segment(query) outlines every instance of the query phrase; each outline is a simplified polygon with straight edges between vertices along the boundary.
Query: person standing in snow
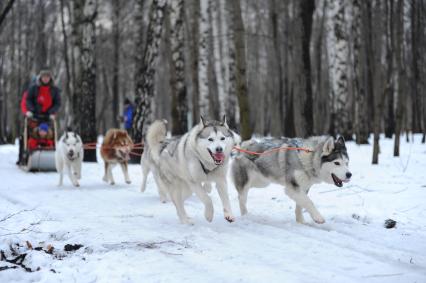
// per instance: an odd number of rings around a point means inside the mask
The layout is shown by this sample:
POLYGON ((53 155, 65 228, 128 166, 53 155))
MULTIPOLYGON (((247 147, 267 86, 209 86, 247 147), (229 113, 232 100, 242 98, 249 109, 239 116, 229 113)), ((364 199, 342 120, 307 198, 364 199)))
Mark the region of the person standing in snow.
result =
POLYGON ((52 76, 52 72, 48 68, 43 68, 39 74, 39 78, 36 84, 31 86, 28 91, 28 94, 26 98, 26 117, 30 118, 34 117, 34 118, 43 120, 47 120, 47 118, 54 119, 61 105, 60 90, 54 84, 52 76))
POLYGON ((134 106, 130 99, 126 98, 124 101, 124 108, 123 117, 124 127, 127 132, 131 135, 133 118, 134 112, 134 106))

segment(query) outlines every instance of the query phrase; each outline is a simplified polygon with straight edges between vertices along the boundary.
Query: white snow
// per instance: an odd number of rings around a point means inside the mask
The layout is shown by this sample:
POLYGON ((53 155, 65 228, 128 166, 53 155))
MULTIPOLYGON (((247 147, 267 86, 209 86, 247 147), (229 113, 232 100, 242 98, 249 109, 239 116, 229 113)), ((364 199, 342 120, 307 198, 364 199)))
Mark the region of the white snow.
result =
MULTIPOLYGON (((310 195, 327 222, 317 226, 306 214, 307 226, 295 223, 294 203, 287 198, 278 186, 251 190, 248 199, 249 216, 240 218, 236 191, 231 183, 229 187, 232 207, 237 218, 235 223, 228 223, 223 219, 221 203, 215 190, 212 194, 216 211, 213 223, 204 221, 202 203, 194 196, 186 202, 187 211, 197 221, 194 226, 180 225, 172 203, 161 204, 151 175, 146 193, 139 193, 141 179, 140 166, 130 165, 132 184, 127 186, 118 167, 114 171, 118 185, 110 186, 102 182, 103 163, 84 164, 82 186, 76 190, 66 178, 63 187, 57 187, 57 173, 26 173, 16 168, 17 147, 12 145, 0 146, 0 250, 4 250, 9 259, 14 257, 10 254, 9 244, 21 244, 20 252, 29 254, 23 263, 32 269, 41 268, 32 274, 19 269, 0 270, 0 282, 261 282, 426 282, 426 146, 420 143, 420 136, 416 136, 414 144, 403 141, 400 158, 392 157, 393 141, 381 139, 380 166, 370 165, 372 146, 358 146, 348 142, 353 180, 342 188, 324 184, 313 187, 310 195), (56 255, 66 256, 61 260, 41 251, 28 250, 24 241, 29 241, 34 247, 52 245, 56 250, 56 255), (84 248, 67 254, 62 250, 65 244, 83 244, 84 248), (393 229, 384 229, 383 222, 389 218, 396 220, 398 225, 393 229)), ((13 265, 0 261, 0 266, 13 265)))

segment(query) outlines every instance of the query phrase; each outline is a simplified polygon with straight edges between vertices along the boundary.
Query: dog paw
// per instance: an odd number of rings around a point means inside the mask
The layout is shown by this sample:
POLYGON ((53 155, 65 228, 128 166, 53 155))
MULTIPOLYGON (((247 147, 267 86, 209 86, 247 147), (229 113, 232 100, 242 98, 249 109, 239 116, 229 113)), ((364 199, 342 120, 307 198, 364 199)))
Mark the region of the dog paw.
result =
POLYGON ((127 184, 131 184, 131 180, 127 180, 125 181, 127 184))
POLYGON ((108 183, 108 179, 105 175, 102 179, 103 181, 108 183))
POLYGON ((316 222, 314 223, 320 224, 324 224, 325 222, 324 218, 322 216, 318 216, 312 219, 316 222))
POLYGON ((191 219, 193 218, 187 217, 183 219, 181 219, 181 223, 187 225, 193 225, 195 224, 193 220, 191 219))
POLYGON ((303 216, 299 217, 296 216, 296 222, 301 224, 305 224, 305 221, 303 216))
POLYGON ((230 223, 235 222, 235 217, 234 217, 231 215, 227 216, 225 216, 225 220, 226 220, 230 223))
POLYGON ((74 186, 76 187, 80 187, 80 184, 79 183, 75 183, 74 186))
POLYGON ((111 184, 109 185, 115 185, 115 182, 113 181, 109 183, 111 184))

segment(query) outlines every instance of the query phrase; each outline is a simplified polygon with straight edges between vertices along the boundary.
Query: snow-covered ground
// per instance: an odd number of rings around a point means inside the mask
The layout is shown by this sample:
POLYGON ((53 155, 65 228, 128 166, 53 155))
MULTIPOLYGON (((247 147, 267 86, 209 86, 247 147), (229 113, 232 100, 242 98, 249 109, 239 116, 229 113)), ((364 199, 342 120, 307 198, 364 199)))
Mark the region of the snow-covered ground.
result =
MULTIPOLYGON (((136 165, 129 166, 133 184, 126 185, 118 168, 113 171, 118 185, 110 186, 102 182, 103 164, 84 164, 82 186, 77 189, 71 186, 67 178, 63 187, 57 187, 57 173, 26 173, 16 168, 17 146, 0 146, 0 247, 8 259, 14 259, 10 248, 17 250, 17 254, 28 254, 22 263, 36 272, 26 272, 21 268, 0 271, 0 282, 311 282, 426 282, 426 147, 417 135, 414 143, 402 143, 401 158, 392 158, 392 141, 383 139, 379 166, 371 166, 371 146, 358 146, 348 143, 353 181, 342 188, 324 184, 315 186, 311 191, 311 197, 327 221, 324 225, 316 225, 306 214, 307 225, 296 224, 294 214, 294 203, 287 198, 279 186, 251 190, 248 199, 249 215, 240 218, 236 191, 231 183, 229 187, 232 207, 237 218, 235 223, 228 223, 223 219, 220 201, 216 191, 212 192, 215 208, 215 217, 212 223, 204 221, 202 203, 195 196, 186 201, 187 212, 194 217, 196 224, 191 226, 180 225, 172 203, 160 204, 153 178, 149 179, 147 192, 139 193, 141 180, 140 167, 136 165), (26 240, 34 247, 43 247, 46 251, 49 245, 54 247, 53 254, 27 249, 26 240), (82 248, 73 252, 64 252, 64 244, 82 244, 82 248), (384 229, 383 224, 387 218, 397 220, 396 229, 384 229)), ((14 265, 0 260, 0 267, 14 265)))

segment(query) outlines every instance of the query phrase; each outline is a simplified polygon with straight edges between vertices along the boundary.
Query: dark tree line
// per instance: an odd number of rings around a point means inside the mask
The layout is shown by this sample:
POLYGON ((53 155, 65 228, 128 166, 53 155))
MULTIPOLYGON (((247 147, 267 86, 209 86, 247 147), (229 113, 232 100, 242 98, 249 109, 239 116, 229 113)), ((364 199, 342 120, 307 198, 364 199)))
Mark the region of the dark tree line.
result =
POLYGON ((136 142, 141 140, 149 124, 156 118, 168 118, 172 134, 182 134, 199 120, 200 115, 217 119, 226 114, 228 123, 248 139, 252 134, 282 136, 305 136, 321 134, 341 135, 360 144, 373 143, 373 164, 378 162, 380 133, 395 140, 394 156, 399 155, 400 136, 404 133, 423 133, 424 142, 426 129, 426 2, 421 0, 266 0, 132 0, 128 1, 108 0, 11 0, 0 2, 0 139, 2 143, 13 142, 23 129, 19 105, 22 92, 44 64, 50 66, 62 91, 63 105, 59 118, 62 129, 71 125, 80 131, 85 141, 93 141, 111 127, 119 127, 124 97, 132 99, 136 106, 132 135, 136 142))

